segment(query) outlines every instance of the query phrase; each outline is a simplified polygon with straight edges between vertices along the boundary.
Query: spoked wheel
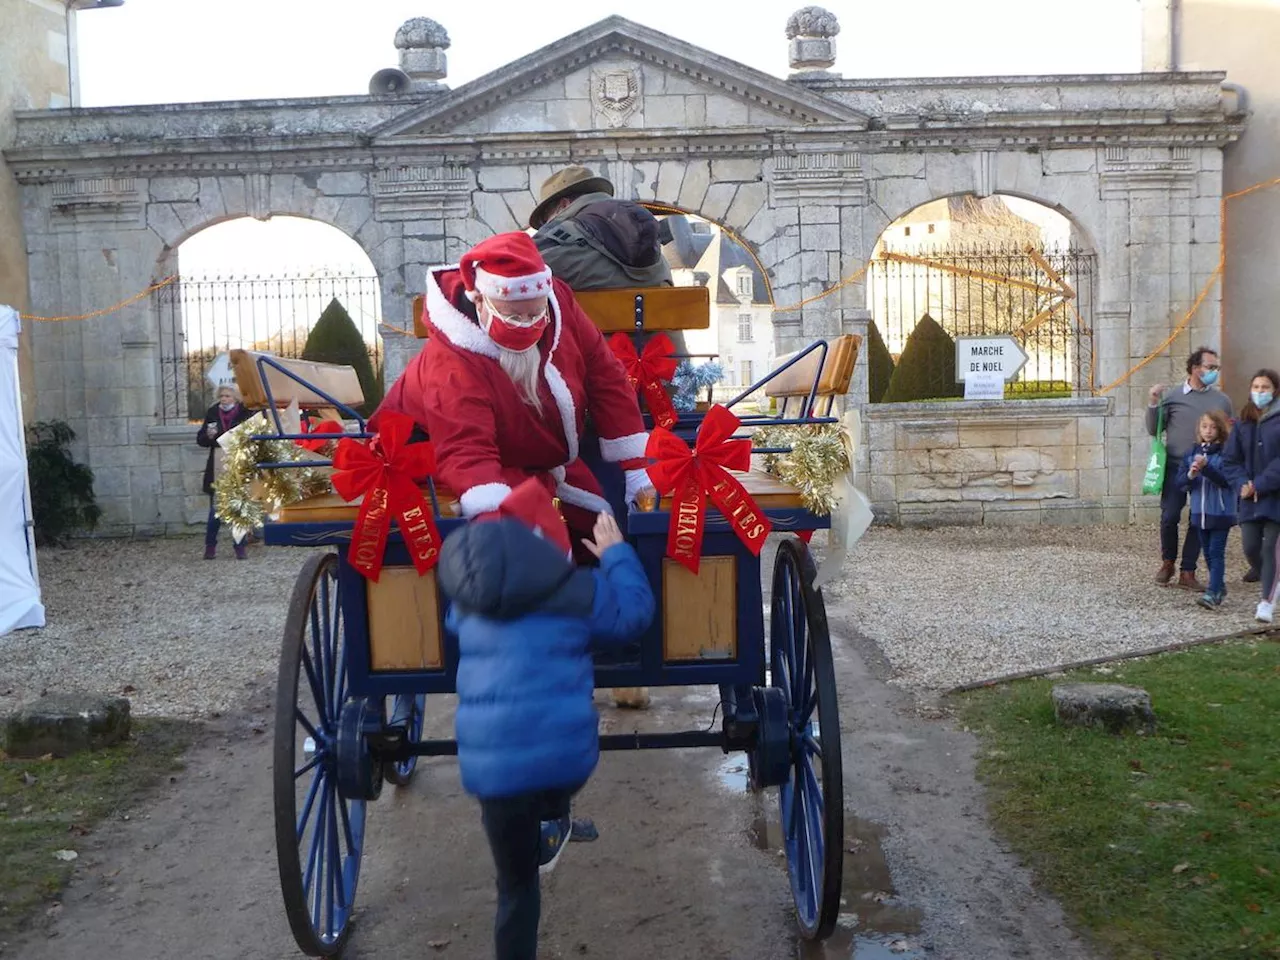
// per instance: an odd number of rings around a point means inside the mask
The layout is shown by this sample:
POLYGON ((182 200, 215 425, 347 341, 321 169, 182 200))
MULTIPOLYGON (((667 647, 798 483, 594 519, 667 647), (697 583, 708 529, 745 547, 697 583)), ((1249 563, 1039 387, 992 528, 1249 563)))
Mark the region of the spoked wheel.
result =
MULTIPOLYGON (((411 744, 417 744, 422 738, 426 695, 422 694, 401 694, 394 697, 390 723, 393 726, 404 724, 406 728, 406 739, 411 744)), ((384 767, 384 777, 390 782, 399 786, 406 786, 411 780, 416 768, 418 756, 410 756, 407 760, 387 763, 384 767)))
POLYGON ((770 637, 772 685, 782 691, 786 704, 791 763, 789 779, 779 787, 781 821, 788 870, 802 936, 822 941, 832 934, 839 914, 842 878, 844 817, 840 730, 834 667, 824 604, 820 593, 811 586, 816 571, 807 547, 796 538, 781 542, 775 562, 772 588, 770 637))
POLYGON ((284 905, 296 943, 308 956, 339 956, 348 938, 362 851, 367 802, 345 799, 338 790, 337 755, 340 718, 347 695, 346 632, 342 617, 335 553, 311 556, 300 573, 290 602, 278 675, 273 774, 277 855, 284 905))

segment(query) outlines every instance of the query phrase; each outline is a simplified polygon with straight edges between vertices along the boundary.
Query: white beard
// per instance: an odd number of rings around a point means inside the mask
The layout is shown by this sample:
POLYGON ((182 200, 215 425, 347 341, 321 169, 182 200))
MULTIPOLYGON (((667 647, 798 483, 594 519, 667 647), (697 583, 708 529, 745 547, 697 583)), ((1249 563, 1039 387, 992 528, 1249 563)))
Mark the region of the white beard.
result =
POLYGON ((540 352, 536 346, 528 350, 519 352, 499 347, 499 364, 517 387, 525 403, 539 409, 538 384, 541 357, 540 352))

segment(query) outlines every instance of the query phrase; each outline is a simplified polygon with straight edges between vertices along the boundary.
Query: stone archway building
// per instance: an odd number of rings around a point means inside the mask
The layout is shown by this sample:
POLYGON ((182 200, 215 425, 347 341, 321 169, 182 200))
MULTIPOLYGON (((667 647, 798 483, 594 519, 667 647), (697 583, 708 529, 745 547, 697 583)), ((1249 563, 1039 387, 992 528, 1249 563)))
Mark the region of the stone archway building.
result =
MULTIPOLYGON (((447 39, 438 27, 406 37, 402 93, 353 97, 20 113, 17 145, 4 156, 22 186, 34 314, 75 315, 126 299, 173 270, 175 250, 194 232, 231 217, 303 216, 334 225, 359 242, 380 274, 385 323, 408 330, 411 298, 423 288, 425 266, 454 260, 484 235, 525 227, 539 183, 561 164, 584 163, 609 176, 621 196, 672 204, 730 227, 755 248, 781 305, 821 293, 863 265, 889 222, 924 202, 949 195, 1007 193, 1038 201, 1069 215, 1099 259, 1094 319, 1098 383, 1118 378, 1165 338, 1218 264, 1223 149, 1241 130, 1224 106, 1219 73, 849 82, 829 73, 832 25, 793 20, 792 61, 803 70, 785 81, 614 16, 451 92, 440 85, 447 39)), ((1148 442, 1142 427, 1146 379, 1099 398, 995 404, 893 405, 870 412, 865 475, 880 512, 900 520, 1013 522, 1131 520, 1146 506, 1137 491, 1148 442)), ((38 418, 65 417, 79 433, 111 531, 151 532, 183 526, 203 513, 191 429, 160 425, 161 332, 154 311, 145 299, 99 320, 36 325, 33 336, 38 418)), ((866 288, 855 283, 773 320, 780 353, 822 336, 866 329, 866 288)), ((1220 342, 1215 294, 1192 322, 1188 341, 1220 342)), ((388 336, 388 378, 418 346, 411 337, 388 336)), ((1147 367, 1151 376, 1173 377, 1176 364, 1162 358, 1147 367)), ((854 377, 853 400, 866 395, 862 372, 854 377)))

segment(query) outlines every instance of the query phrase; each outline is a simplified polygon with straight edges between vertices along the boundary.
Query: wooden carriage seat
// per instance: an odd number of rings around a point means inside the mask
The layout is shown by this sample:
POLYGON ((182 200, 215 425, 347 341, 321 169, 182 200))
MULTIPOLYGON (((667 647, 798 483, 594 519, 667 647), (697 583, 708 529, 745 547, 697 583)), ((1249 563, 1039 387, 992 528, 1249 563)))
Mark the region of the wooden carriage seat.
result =
MULTIPOLYGON (((705 287, 661 287, 623 288, 575 292, 579 304, 602 333, 673 330, 706 329, 710 327, 710 290, 705 287), (643 327, 637 327, 637 316, 642 319, 643 327)), ((413 320, 415 336, 423 340, 429 335, 424 321, 425 297, 420 295, 413 298, 413 320)))
MULTIPOLYGON (((818 363, 822 363, 814 405, 820 407, 816 400, 826 400, 828 408, 834 404, 834 399, 846 393, 853 373, 861 338, 854 335, 845 335, 831 341, 824 361, 820 351, 814 351, 798 363, 766 383, 764 389, 765 395, 779 400, 778 416, 783 416, 790 400, 798 400, 793 415, 798 417, 813 385, 815 374, 819 372, 818 363)), ((733 473, 762 508, 801 508, 802 502, 799 491, 761 468, 744 473, 733 473)), ((664 496, 661 509, 671 509, 671 496, 664 496)), ((780 368, 792 354, 777 359, 774 369, 780 368)))
MULTIPOLYGON (((280 357, 256 351, 232 350, 229 357, 241 395, 248 408, 262 410, 269 405, 257 358, 270 355, 281 366, 331 395, 335 399, 354 408, 365 400, 356 371, 352 366, 280 357)), ((335 493, 330 492, 281 508, 280 522, 354 522, 361 500, 348 503, 335 493)), ((263 367, 276 407, 283 408, 296 400, 299 406, 314 410, 324 417, 339 418, 337 409, 317 394, 271 367, 263 367)), ((459 511, 456 497, 437 483, 437 495, 442 513, 456 516, 459 511)))

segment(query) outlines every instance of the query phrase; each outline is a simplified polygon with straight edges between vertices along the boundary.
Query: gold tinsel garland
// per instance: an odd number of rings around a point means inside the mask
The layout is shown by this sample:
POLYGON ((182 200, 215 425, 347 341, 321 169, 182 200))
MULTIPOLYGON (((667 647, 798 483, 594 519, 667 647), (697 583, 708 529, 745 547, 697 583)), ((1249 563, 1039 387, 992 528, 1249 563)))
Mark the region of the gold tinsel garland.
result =
POLYGON ((251 531, 261 527, 266 516, 276 512, 281 507, 329 491, 331 487, 325 467, 307 468, 258 469, 258 462, 301 462, 315 457, 291 440, 251 440, 253 436, 273 432, 265 416, 259 412, 223 436, 223 466, 214 483, 217 517, 232 527, 233 537, 238 540, 251 531))
POLYGON ((851 469, 847 447, 838 424, 818 424, 765 427, 756 431, 752 438, 754 447, 791 447, 791 453, 763 454, 765 469, 784 482, 797 488, 806 509, 818 516, 829 516, 836 502, 833 490, 836 479, 851 469))

